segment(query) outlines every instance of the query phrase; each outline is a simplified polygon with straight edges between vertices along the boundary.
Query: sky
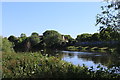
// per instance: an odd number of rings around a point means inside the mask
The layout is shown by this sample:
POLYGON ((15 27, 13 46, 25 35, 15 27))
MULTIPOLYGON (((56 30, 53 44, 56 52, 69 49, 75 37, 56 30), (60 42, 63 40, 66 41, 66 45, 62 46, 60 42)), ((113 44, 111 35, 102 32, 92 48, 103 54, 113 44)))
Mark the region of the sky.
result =
POLYGON ((30 36, 32 32, 36 32, 40 34, 41 35, 47 30, 55 30, 62 34, 66 35, 70 35, 74 38, 78 37, 76 36, 83 33, 93 33, 98 32, 99 27, 97 26, 95 26, 96 16, 97 14, 101 12, 101 8, 100 7, 105 3, 101 2, 3 2, 2 5, 2 36, 7 37, 8 37, 11 35, 13 35, 19 37, 21 33, 25 33, 28 36, 30 36))

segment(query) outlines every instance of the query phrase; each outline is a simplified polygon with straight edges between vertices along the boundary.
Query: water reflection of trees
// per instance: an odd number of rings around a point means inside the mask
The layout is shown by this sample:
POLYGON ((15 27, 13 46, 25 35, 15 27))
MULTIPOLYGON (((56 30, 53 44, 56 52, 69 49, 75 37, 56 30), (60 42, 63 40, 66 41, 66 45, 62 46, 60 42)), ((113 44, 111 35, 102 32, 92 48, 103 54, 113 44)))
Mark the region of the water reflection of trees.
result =
POLYGON ((44 56, 46 54, 48 54, 48 56, 55 56, 61 59, 64 57, 74 58, 72 57, 76 56, 80 59, 82 59, 86 61, 92 61, 96 64, 100 64, 99 63, 103 65, 109 67, 107 68, 112 68, 114 66, 115 67, 116 65, 116 67, 120 66, 120 60, 118 56, 108 55, 101 55, 100 53, 98 54, 99 53, 93 54, 80 54, 68 53, 64 53, 60 51, 54 50, 47 49, 43 50, 43 52, 44 56))
POLYGON ((116 67, 120 66, 120 62, 119 58, 112 55, 104 56, 100 56, 90 55, 92 54, 88 55, 79 55, 78 53, 77 57, 80 58, 81 58, 88 61, 92 61, 96 64, 100 64, 99 63, 103 65, 108 67, 109 68, 116 67))
POLYGON ((44 50, 40 52, 44 55, 48 54, 46 55, 50 56, 54 56, 60 59, 61 59, 67 54, 65 54, 58 50, 46 49, 44 49, 44 50))
POLYGON ((69 58, 73 58, 74 56, 74 54, 70 53, 68 53, 69 58))
POLYGON ((62 54, 64 56, 61 58, 66 57, 73 58, 75 55, 72 53, 65 53, 61 52, 60 54, 62 54))

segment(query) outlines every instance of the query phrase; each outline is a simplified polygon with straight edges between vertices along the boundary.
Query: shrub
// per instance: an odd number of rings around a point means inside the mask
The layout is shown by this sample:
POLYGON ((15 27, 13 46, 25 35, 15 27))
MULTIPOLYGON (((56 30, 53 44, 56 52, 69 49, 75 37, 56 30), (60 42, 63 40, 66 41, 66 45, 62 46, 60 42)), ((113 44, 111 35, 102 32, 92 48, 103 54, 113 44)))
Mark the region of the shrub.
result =
POLYGON ((120 75, 112 72, 111 74, 108 70, 104 71, 103 70, 99 65, 98 68, 100 68, 96 71, 93 71, 93 67, 92 69, 88 69, 87 67, 83 65, 84 66, 76 66, 72 64, 61 60, 57 58, 52 56, 50 57, 49 58, 46 54, 46 56, 42 56, 41 53, 35 52, 37 53, 3 53, 3 73, 2 78, 119 78, 120 76, 120 75))
POLYGON ((12 43, 10 42, 8 42, 10 41, 5 38, 2 38, 2 43, 0 44, 1 46, 0 47, 1 49, 0 50, 4 52, 14 52, 12 43))

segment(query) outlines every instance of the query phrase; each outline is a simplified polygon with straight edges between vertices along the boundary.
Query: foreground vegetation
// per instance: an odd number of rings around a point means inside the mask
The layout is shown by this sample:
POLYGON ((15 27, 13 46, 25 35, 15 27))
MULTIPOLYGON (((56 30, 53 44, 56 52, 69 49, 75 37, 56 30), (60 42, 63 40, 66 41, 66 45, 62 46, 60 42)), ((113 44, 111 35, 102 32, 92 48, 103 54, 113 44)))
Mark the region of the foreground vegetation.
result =
POLYGON ((96 71, 95 72, 91 66, 91 69, 86 68, 88 67, 82 66, 83 67, 73 65, 73 64, 63 61, 57 58, 52 56, 51 57, 40 55, 42 54, 37 52, 35 53, 3 53, 3 64, 2 69, 3 67, 3 73, 2 77, 5 78, 119 78, 120 76, 120 74, 116 74, 113 72, 115 72, 114 70, 108 71, 110 70, 105 70, 99 66, 98 65, 98 70, 96 71))
MULTIPOLYGON (((103 69, 102 67, 98 66, 96 71, 95 72, 92 66, 91 69, 89 69, 85 66, 76 66, 70 63, 63 61, 58 58, 52 56, 50 57, 46 56, 48 55, 43 56, 40 52, 36 52, 39 51, 45 48, 53 48, 51 49, 65 48, 69 50, 79 50, 84 51, 88 50, 93 51, 99 50, 104 51, 102 50, 107 50, 111 52, 117 51, 118 53, 120 50, 120 36, 119 29, 116 30, 116 25, 115 23, 117 19, 117 16, 110 16, 104 17, 105 14, 110 15, 110 10, 109 13, 104 11, 101 15, 97 15, 97 24, 102 24, 103 26, 102 28, 100 25, 100 32, 98 33, 90 34, 86 33, 79 35, 78 35, 76 39, 74 39, 69 35, 63 35, 56 31, 52 30, 48 30, 44 32, 42 36, 35 32, 30 35, 32 36, 27 37, 26 34, 21 33, 20 37, 16 37, 12 35, 7 38, 4 38, 0 37, 0 42, 3 42, 0 45, 0 51, 2 51, 2 69, 3 71, 2 78, 110 78, 108 79, 115 78, 120 78, 120 74, 115 73, 115 72, 118 71, 116 67, 114 70, 103 69), (111 41, 115 41, 119 42, 114 44, 114 45, 107 44, 109 45, 101 44, 101 45, 97 44, 93 45, 92 46, 87 44, 87 46, 82 45, 78 45, 76 48, 75 45, 77 43, 88 42, 92 43, 93 41, 94 43, 97 41, 104 41, 102 42, 111 41), (104 45, 102 47, 98 47, 102 45, 104 45), (110 24, 114 22, 114 26, 113 24, 110 24), (115 19, 115 20, 112 19, 116 18, 115 19), (112 48, 110 47, 111 45, 112 47, 112 48)), ((106 10, 109 10, 109 8, 112 8, 117 5, 110 4, 112 5, 108 5, 108 9, 106 10)))

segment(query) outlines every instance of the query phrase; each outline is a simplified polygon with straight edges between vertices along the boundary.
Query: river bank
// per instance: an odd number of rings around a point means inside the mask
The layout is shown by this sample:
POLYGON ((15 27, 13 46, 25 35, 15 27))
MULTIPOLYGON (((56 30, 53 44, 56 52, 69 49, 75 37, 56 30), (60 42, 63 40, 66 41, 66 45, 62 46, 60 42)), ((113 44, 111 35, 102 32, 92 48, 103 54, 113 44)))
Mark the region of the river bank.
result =
POLYGON ((115 52, 116 48, 105 47, 101 47, 93 46, 95 47, 85 46, 68 46, 68 48, 67 46, 65 50, 73 51, 77 51, 88 52, 105 52, 110 53, 110 54, 115 52))
POLYGON ((89 69, 85 66, 76 66, 68 62, 63 61, 58 58, 53 56, 49 57, 48 57, 47 53, 44 57, 40 52, 33 53, 29 52, 30 53, 4 53, 3 51, 2 56, 3 54, 2 60, 3 64, 2 65, 3 75, 2 73, 2 78, 111 78, 109 79, 114 78, 119 78, 120 76, 120 74, 115 74, 114 71, 111 71, 111 72, 108 70, 103 70, 103 68, 99 66, 98 67, 99 70, 95 71, 94 72, 92 68, 90 69, 89 69))

